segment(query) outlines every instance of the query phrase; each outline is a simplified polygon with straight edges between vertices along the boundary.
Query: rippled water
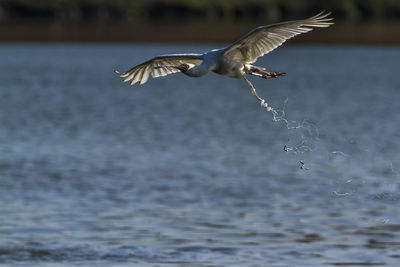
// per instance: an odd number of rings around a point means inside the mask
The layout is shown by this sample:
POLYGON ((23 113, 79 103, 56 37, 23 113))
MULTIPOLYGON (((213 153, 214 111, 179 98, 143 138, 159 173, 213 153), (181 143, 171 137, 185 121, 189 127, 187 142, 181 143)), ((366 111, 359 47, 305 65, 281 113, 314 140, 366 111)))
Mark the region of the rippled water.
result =
POLYGON ((243 81, 210 74, 200 79, 193 79, 180 74, 152 80, 140 87, 128 87, 112 72, 114 68, 124 70, 159 53, 204 51, 212 47, 139 45, 76 45, 2 44, 0 50, 0 262, 12 266, 212 266, 399 266, 400 262, 400 138, 400 78, 398 74, 400 49, 392 47, 289 46, 281 48, 256 63, 271 70, 288 72, 287 76, 275 80, 252 79, 260 95, 276 108, 284 111, 289 123, 273 122, 271 114, 261 108, 243 81))

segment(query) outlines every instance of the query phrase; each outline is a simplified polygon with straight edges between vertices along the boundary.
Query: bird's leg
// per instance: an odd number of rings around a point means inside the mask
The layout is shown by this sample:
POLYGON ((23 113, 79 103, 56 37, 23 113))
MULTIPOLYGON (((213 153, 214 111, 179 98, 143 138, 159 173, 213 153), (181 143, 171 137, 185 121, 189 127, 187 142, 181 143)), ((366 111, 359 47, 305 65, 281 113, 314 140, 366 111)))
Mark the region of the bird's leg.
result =
POLYGON ((275 78, 277 77, 286 75, 286 73, 276 72, 269 72, 262 70, 261 69, 252 67, 249 72, 250 75, 252 75, 267 79, 270 78, 275 78))
POLYGON ((245 77, 243 77, 249 86, 251 91, 252 95, 256 97, 259 102, 260 100, 260 105, 268 111, 270 111, 273 109, 270 106, 269 107, 265 100, 260 97, 257 93, 255 88, 249 80, 245 77))

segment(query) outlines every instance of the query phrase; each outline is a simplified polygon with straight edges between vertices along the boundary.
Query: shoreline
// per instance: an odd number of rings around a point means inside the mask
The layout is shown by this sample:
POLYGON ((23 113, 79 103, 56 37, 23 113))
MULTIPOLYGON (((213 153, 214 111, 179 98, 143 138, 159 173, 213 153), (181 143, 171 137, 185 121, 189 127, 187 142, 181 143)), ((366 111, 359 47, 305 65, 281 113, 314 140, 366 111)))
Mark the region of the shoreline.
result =
MULTIPOLYGON (((0 23, 0 43, 7 42, 87 42, 120 43, 154 43, 158 42, 165 43, 229 43, 235 41, 255 27, 262 25, 258 22, 241 22, 237 23, 229 22, 218 23, 194 21, 183 24, 174 22, 159 23, 143 22, 123 22, 101 23, 96 22, 88 23, 61 23, 37 22, 33 23, 17 22, 0 23)), ((397 33, 400 26, 399 22, 391 23, 372 23, 354 24, 338 23, 327 29, 316 29, 311 33, 293 38, 292 43, 313 43, 336 44, 359 44, 382 45, 400 45, 400 37, 397 33)))

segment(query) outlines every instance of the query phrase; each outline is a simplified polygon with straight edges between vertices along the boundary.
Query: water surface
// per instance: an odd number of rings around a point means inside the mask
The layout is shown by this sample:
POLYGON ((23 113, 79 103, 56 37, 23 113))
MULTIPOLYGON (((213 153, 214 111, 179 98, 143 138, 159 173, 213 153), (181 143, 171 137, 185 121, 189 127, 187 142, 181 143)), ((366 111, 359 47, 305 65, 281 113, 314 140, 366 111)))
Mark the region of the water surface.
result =
POLYGON ((272 121, 272 116, 260 107, 244 81, 210 74, 200 79, 189 78, 181 74, 151 80, 143 86, 128 87, 112 72, 114 68, 124 70, 153 56, 173 52, 201 52, 213 47, 185 45, 164 46, 150 45, 114 45, 8 44, 0 47, 0 263, 11 266, 373 266, 398 266, 400 262, 400 181, 399 133, 400 79, 398 72, 400 49, 395 47, 287 46, 277 50, 256 63, 271 70, 287 72, 287 76, 274 80, 252 79, 259 93, 272 106, 284 112, 289 124, 272 121))

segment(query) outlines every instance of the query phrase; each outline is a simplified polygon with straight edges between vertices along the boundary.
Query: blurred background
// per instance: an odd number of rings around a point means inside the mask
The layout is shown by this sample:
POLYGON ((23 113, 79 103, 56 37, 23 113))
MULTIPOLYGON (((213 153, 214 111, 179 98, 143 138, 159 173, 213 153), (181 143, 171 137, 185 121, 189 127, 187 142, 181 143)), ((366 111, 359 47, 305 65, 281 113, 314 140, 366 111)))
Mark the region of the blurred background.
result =
POLYGON ((157 42, 224 42, 233 40, 253 27, 285 20, 302 19, 324 10, 332 11, 337 23, 333 29, 328 32, 324 31, 294 39, 297 42, 314 41, 336 43, 353 43, 396 44, 400 41, 398 30, 400 23, 400 2, 396 0, 329 0, 325 1, 311 0, 304 1, 282 0, 250 0, 246 1, 236 0, 206 0, 202 1, 186 0, 114 0, 110 1, 102 0, 0 0, 0 41, 59 41, 146 42, 150 41, 157 42))

